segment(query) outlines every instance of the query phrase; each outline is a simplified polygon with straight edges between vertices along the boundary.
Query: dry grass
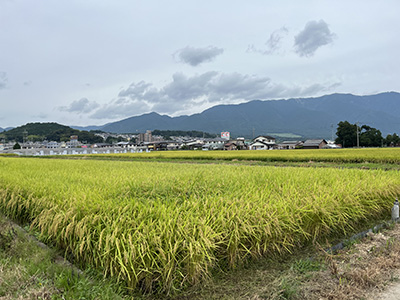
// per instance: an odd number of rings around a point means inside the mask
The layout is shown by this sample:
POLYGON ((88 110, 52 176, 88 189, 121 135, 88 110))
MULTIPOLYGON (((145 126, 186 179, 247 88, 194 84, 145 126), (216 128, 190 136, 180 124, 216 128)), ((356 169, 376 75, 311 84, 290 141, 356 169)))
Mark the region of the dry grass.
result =
POLYGON ((378 294, 385 289, 387 285, 397 280, 398 272, 400 268, 400 225, 396 225, 393 230, 388 230, 377 234, 371 233, 363 240, 347 249, 340 251, 336 255, 323 254, 329 263, 330 267, 315 273, 310 280, 300 288, 300 299, 335 299, 339 300, 356 299, 376 299, 378 294))
POLYGON ((381 299, 382 293, 392 285, 398 283, 398 277, 400 273, 400 224, 393 228, 376 234, 372 233, 365 238, 350 246, 332 255, 320 250, 320 246, 315 249, 303 249, 302 253, 291 256, 278 257, 273 260, 256 263, 218 277, 211 282, 206 283, 172 299, 174 300, 227 299, 268 300, 280 300, 284 299, 293 300, 348 300, 352 299, 367 300, 381 299))

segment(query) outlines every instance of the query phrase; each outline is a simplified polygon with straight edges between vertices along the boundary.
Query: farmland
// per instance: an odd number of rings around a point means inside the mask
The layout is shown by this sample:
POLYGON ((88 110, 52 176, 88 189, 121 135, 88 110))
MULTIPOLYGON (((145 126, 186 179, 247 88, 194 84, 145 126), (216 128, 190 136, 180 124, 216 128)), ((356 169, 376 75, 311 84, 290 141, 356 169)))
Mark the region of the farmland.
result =
MULTIPOLYGON (((393 200, 400 192, 400 181, 398 171, 335 169, 279 168, 247 165, 185 164, 130 161, 73 160, 0 157, 0 208, 2 212, 13 218, 30 223, 39 230, 44 238, 63 249, 83 266, 94 266, 105 271, 105 275, 114 277, 125 283, 129 289, 160 293, 169 293, 198 282, 210 276, 212 270, 221 267, 234 268, 250 257, 255 258, 292 251, 298 246, 332 234, 345 234, 358 224, 379 217, 390 209, 393 200)), ((190 155, 232 155, 228 159, 235 159, 239 153, 172 152, 141 154, 152 157, 175 155, 181 158, 190 155)), ((376 150, 375 155, 365 154, 365 159, 390 162, 397 162, 396 152, 376 150)), ((323 151, 298 152, 302 159, 310 159, 310 154, 343 157, 357 157, 351 152, 328 152, 323 151)), ((254 159, 254 156, 282 155, 287 151, 272 151, 252 152, 240 152, 244 159, 254 159)))
POLYGON ((364 148, 360 149, 326 149, 317 151, 301 149, 291 150, 257 151, 258 150, 246 151, 161 151, 157 151, 146 153, 107 154, 90 155, 86 158, 134 160, 146 159, 165 160, 192 160, 199 161, 203 160, 214 161, 225 161, 234 160, 243 161, 286 162, 304 162, 311 161, 341 163, 362 163, 366 162, 373 163, 379 163, 400 164, 400 148, 364 148))

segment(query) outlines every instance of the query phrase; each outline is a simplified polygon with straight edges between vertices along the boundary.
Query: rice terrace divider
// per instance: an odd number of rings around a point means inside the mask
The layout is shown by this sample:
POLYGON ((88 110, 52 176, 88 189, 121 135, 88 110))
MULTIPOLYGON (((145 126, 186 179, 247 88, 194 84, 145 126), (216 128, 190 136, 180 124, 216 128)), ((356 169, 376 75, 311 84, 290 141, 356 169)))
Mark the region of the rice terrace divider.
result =
POLYGON ((398 171, 343 169, 278 168, 242 165, 199 165, 129 161, 73 160, 0 157, 0 210, 8 216, 29 222, 40 231, 43 236, 71 254, 83 265, 90 265, 104 270, 105 275, 115 277, 124 282, 129 289, 160 293, 172 293, 209 276, 212 269, 227 266, 233 268, 249 257, 257 257, 295 250, 295 247, 331 234, 344 234, 352 231, 353 226, 366 220, 377 218, 391 209, 393 199, 400 194, 400 177, 398 171))

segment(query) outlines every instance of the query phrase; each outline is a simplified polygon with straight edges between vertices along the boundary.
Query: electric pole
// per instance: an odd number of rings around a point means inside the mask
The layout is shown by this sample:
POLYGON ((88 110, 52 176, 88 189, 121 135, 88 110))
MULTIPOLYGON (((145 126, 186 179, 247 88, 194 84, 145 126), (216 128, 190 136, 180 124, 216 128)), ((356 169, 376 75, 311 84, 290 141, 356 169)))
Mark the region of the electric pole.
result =
POLYGON ((27 142, 27 138, 28 134, 27 130, 24 130, 23 133, 23 144, 25 144, 27 142))
POLYGON ((356 122, 357 136, 357 148, 359 148, 359 125, 358 127, 359 123, 360 122, 356 122))

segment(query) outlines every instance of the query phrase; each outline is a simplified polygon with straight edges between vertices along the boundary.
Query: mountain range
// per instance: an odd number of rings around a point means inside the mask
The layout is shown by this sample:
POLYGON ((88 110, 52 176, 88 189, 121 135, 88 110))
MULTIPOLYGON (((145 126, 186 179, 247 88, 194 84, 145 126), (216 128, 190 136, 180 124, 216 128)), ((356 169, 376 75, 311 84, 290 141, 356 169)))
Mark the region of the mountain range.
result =
POLYGON ((245 103, 233 105, 217 105, 197 114, 174 117, 159 114, 154 112, 132 117, 100 126, 79 127, 72 126, 77 129, 86 130, 100 129, 107 132, 120 133, 138 133, 156 129, 165 130, 195 130, 213 133, 219 133, 223 131, 229 131, 232 136, 243 136, 248 138, 259 135, 272 135, 282 139, 305 138, 323 138, 330 139, 336 132, 337 125, 340 121, 359 122, 360 126, 365 124, 380 130, 384 136, 400 131, 400 94, 396 92, 387 92, 374 95, 360 96, 349 94, 334 94, 311 98, 296 98, 284 100, 255 100, 245 103))
POLYGON ((0 132, 1 132, 13 129, 15 127, 10 127, 4 128, 0 127, 0 132))

